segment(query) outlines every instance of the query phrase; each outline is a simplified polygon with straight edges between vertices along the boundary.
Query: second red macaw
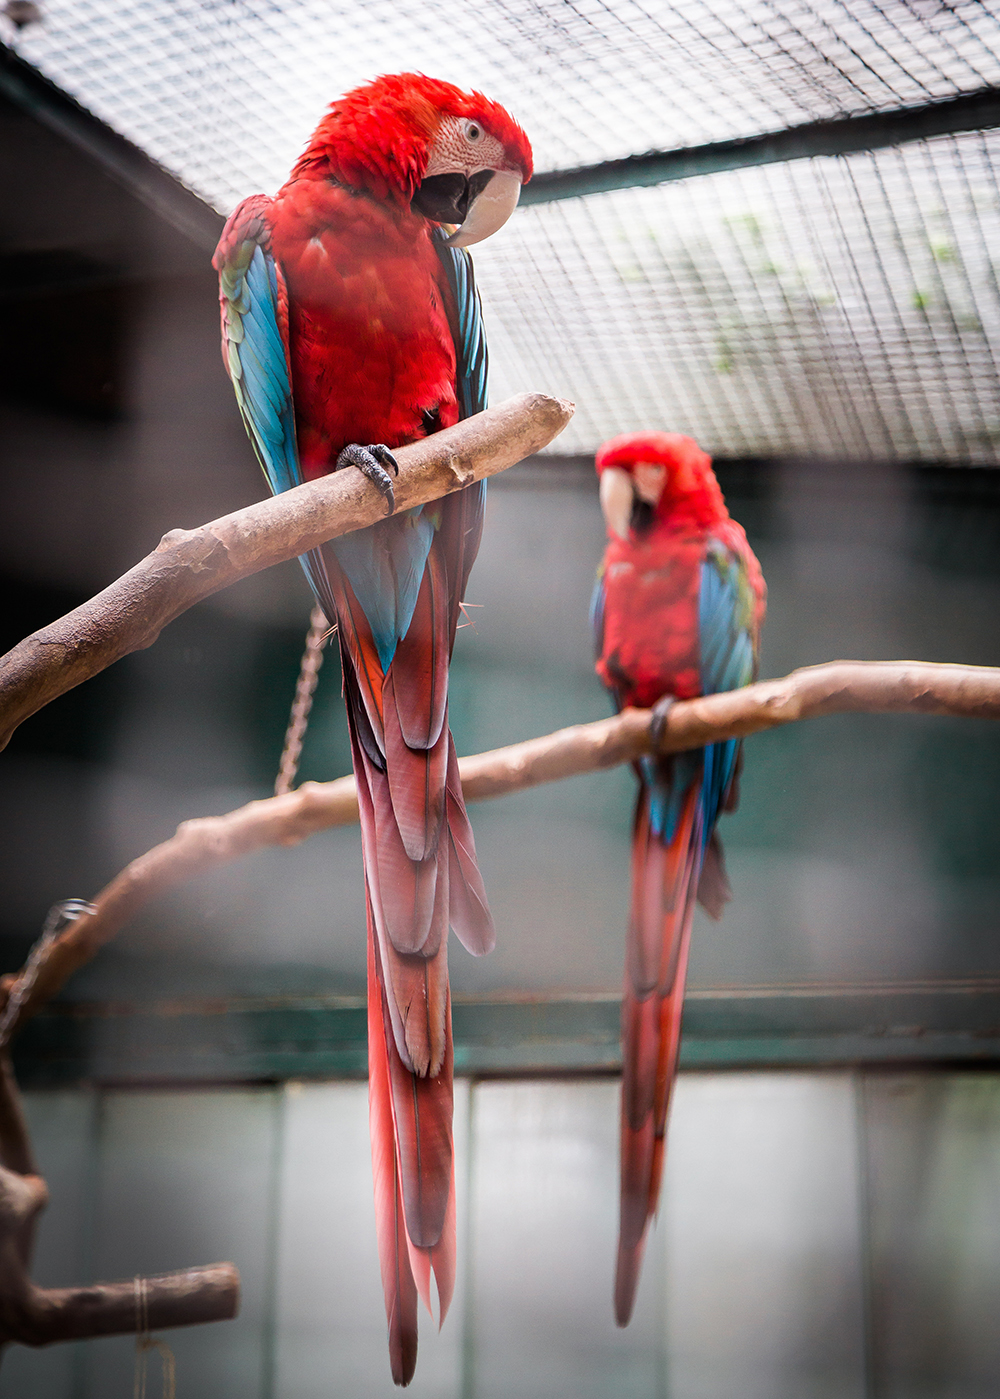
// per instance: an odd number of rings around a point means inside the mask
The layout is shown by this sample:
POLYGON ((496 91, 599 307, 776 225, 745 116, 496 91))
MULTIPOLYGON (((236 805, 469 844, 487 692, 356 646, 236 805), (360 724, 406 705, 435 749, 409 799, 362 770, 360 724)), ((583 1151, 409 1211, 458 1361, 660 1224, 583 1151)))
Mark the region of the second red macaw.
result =
MULTIPOLYGON (((596 461, 609 540, 598 579, 593 608, 598 673, 620 707, 650 708, 747 685, 756 677, 759 637, 767 595, 761 571, 741 526, 730 518, 707 454, 688 436, 651 432, 617 437, 601 446, 596 461)), ((657 1207, 663 1164, 667 1114, 677 1062, 689 942, 696 898, 717 919, 730 895, 715 826, 720 812, 735 809, 742 745, 734 739, 691 752, 638 761, 639 790, 634 821, 631 907, 627 941, 622 1016, 623 1059, 620 1228, 614 1298, 616 1321, 624 1327, 631 1318, 648 1224, 657 1207)))
POLYGON ((224 357, 248 432, 274 492, 343 467, 359 467, 384 493, 390 518, 311 553, 302 563, 325 613, 338 627, 360 813, 367 898, 370 1113, 377 1225, 393 1379, 408 1384, 416 1362, 418 1291, 430 1308, 430 1273, 434 1271, 442 1320, 453 1290, 456 1246, 452 1120, 452 1038, 446 952, 449 923, 470 952, 488 952, 494 937, 447 721, 448 671, 461 602, 482 529, 484 491, 480 484, 394 517, 392 447, 415 441, 486 407, 486 346, 467 246, 495 232, 511 213, 532 165, 527 138, 502 107, 477 94, 414 73, 377 78, 334 102, 278 195, 245 199, 228 221, 214 260, 220 275, 224 357))

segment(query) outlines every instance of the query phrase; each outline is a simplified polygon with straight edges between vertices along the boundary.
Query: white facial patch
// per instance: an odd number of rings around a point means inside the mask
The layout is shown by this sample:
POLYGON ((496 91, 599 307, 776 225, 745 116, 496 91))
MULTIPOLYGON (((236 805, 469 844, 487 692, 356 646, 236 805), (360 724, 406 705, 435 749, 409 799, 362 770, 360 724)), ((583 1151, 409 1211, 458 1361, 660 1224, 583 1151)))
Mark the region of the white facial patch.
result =
POLYGON ((482 123, 475 119, 448 116, 443 118, 430 152, 425 178, 443 174, 460 173, 468 177, 482 170, 511 170, 502 142, 487 132, 482 123))

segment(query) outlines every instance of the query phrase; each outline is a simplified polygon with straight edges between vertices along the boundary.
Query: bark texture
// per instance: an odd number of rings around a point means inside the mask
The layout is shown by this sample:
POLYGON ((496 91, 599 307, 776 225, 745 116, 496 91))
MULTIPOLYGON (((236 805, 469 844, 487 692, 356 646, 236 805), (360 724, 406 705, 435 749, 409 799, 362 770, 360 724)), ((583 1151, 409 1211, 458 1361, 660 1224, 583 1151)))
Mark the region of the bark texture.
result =
MULTIPOLYGON (((28 1277, 35 1219, 49 1196, 34 1161, 6 1048, 16 1029, 157 892, 202 870, 269 845, 293 845, 320 830, 359 819, 354 778, 324 784, 308 783, 288 794, 249 804, 227 815, 184 822, 173 838, 130 863, 65 930, 39 946, 20 976, 3 978, 0 1041, 0 1344, 14 1340, 31 1345, 223 1319, 237 1314, 240 1277, 232 1264, 222 1263, 143 1280, 71 1289, 40 1289, 28 1277)), ((842 712, 919 713, 1000 719, 1000 669, 908 662, 869 663, 838 661, 731 692, 675 704, 657 720, 651 711, 627 710, 616 716, 461 760, 463 787, 467 801, 483 800, 580 773, 614 766, 651 752, 676 752, 806 719, 842 712)))
MULTIPOLYGON (((226 815, 184 821, 171 839, 134 860, 95 897, 93 913, 84 913, 47 944, 38 948, 25 970, 0 980, 0 1004, 10 1003, 10 1012, 0 1016, 0 1052, 20 1025, 157 893, 207 868, 273 845, 294 845, 321 830, 358 821, 356 789, 353 776, 326 783, 308 782, 286 795, 255 801, 226 815)), ((793 722, 842 712, 917 713, 1000 719, 1000 669, 917 662, 867 662, 835 661, 734 691, 673 704, 660 719, 655 752, 678 752, 730 737, 742 737, 793 722)), ((466 802, 494 798, 532 786, 622 764, 654 751, 654 711, 630 709, 608 719, 565 729, 501 749, 461 759, 459 765, 466 802)))
POLYGON ((164 1275, 85 1287, 48 1289, 37 1287, 28 1276, 36 1218, 48 1201, 48 1192, 35 1164, 20 1099, 8 1056, 0 1055, 0 1347, 12 1341, 36 1347, 57 1341, 123 1334, 228 1319, 237 1315, 240 1293, 239 1273, 232 1263, 219 1263, 164 1275))
MULTIPOLYGON (((384 499, 359 471, 346 469, 245 508, 193 530, 171 530, 152 553, 87 603, 24 640, 0 659, 0 748, 5 747, 17 726, 44 705, 131 652, 150 646, 165 626, 198 601, 255 572, 297 556, 336 536, 373 524, 384 517, 384 499)), ((400 472, 395 488, 397 512, 442 497, 475 481, 501 472, 545 446, 565 427, 573 412, 572 404, 540 394, 521 394, 437 434, 396 451, 400 472)))

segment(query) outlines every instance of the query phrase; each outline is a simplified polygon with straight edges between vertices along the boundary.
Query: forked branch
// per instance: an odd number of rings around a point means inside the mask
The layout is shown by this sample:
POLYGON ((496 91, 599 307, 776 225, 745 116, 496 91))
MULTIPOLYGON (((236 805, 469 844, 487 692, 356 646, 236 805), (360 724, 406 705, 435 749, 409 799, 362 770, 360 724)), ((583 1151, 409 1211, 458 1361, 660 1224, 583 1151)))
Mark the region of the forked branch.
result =
POLYGON ((232 1263, 219 1263, 164 1275, 67 1289, 47 1289, 36 1286, 28 1276, 36 1217, 48 1202, 48 1192, 34 1161, 17 1087, 7 1054, 0 1055, 0 1346, 13 1341, 35 1347, 56 1341, 124 1334, 229 1319, 239 1311, 240 1274, 232 1263))

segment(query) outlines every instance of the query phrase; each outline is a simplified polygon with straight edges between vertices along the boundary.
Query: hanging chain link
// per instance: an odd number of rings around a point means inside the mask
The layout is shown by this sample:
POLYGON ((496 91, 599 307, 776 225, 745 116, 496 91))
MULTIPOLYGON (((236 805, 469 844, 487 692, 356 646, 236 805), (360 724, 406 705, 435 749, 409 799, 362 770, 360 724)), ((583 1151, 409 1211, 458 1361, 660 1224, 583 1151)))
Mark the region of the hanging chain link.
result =
POLYGON ((319 673, 323 660, 323 647, 335 628, 331 627, 322 609, 318 605, 313 608, 299 675, 284 741, 284 745, 274 789, 276 797, 291 791, 297 775, 301 753, 319 673))

